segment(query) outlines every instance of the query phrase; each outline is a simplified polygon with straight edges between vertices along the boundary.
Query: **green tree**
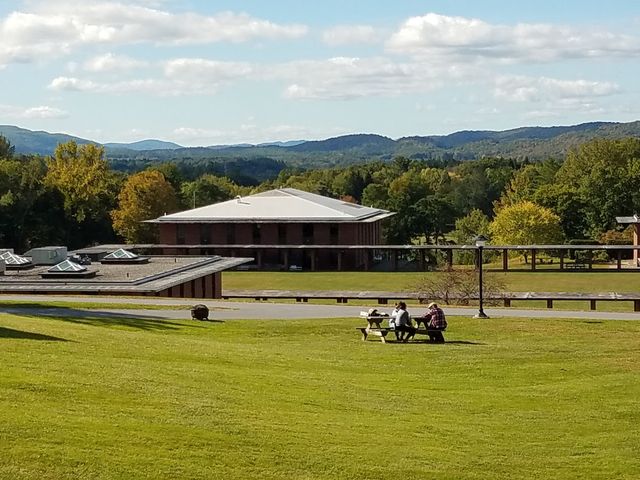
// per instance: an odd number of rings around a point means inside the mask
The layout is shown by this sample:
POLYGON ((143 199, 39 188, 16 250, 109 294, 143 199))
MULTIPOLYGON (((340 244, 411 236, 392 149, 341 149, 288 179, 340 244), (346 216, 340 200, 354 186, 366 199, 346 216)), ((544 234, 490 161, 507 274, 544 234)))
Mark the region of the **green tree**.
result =
POLYGON ((534 198, 537 191, 544 186, 555 184, 555 176, 562 163, 552 159, 538 163, 525 165, 515 173, 498 201, 494 203, 494 211, 498 211, 505 206, 512 205, 526 200, 535 202, 534 198))
POLYGON ((240 194, 244 193, 244 189, 238 186, 227 178, 206 174, 191 182, 186 182, 181 185, 181 191, 182 203, 189 208, 194 208, 220 202, 231 199, 240 194))
POLYGON ((15 152, 15 148, 4 135, 0 135, 0 159, 8 159, 12 158, 15 152))
POLYGON ((152 243, 156 241, 156 230, 152 224, 141 223, 145 220, 156 218, 167 212, 176 211, 178 203, 175 191, 171 184, 165 179, 163 174, 156 170, 147 170, 130 176, 124 184, 118 196, 118 208, 110 212, 113 220, 113 230, 131 243, 152 243))
POLYGON ((617 140, 598 139, 587 143, 575 150, 570 151, 556 178, 557 185, 574 191, 584 206, 582 213, 586 222, 586 235, 595 238, 601 233, 616 227, 615 217, 640 211, 640 150, 640 139, 634 138, 617 140))
POLYGON ((38 205, 39 200, 44 197, 45 191, 43 181, 46 171, 45 161, 38 157, 22 157, 11 159, 0 159, 0 245, 13 248, 19 251, 28 248, 34 238, 34 232, 41 230, 42 225, 55 225, 59 228, 64 222, 59 213, 55 211, 57 203, 52 199, 46 205, 38 205))
MULTIPOLYGON (((455 228, 450 235, 457 245, 474 245, 474 238, 478 235, 482 235, 486 237, 490 236, 489 226, 490 222, 489 218, 479 209, 474 209, 465 216, 460 218, 455 221, 455 228)), ((456 251, 456 259, 458 263, 470 264, 474 263, 475 253, 467 251, 456 251)))
MULTIPOLYGON (((489 227, 492 238, 492 243, 499 245, 510 245, 555 244, 561 243, 563 239, 562 230, 560 224, 560 217, 550 210, 528 201, 526 201, 502 208, 491 223, 489 227)), ((527 253, 525 249, 524 254, 525 262, 527 262, 527 253)))

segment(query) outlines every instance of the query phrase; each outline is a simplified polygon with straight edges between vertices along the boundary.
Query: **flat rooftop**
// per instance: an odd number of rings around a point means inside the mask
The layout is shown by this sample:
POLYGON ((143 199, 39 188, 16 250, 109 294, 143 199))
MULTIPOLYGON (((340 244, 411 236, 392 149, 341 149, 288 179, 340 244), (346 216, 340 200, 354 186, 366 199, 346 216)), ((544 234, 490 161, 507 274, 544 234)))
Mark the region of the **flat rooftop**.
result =
POLYGON ((253 261, 253 258, 236 257, 204 256, 197 257, 191 256, 149 256, 149 263, 119 264, 103 264, 96 262, 86 266, 88 270, 97 272, 95 276, 90 278, 41 278, 41 274, 47 272, 51 265, 38 266, 25 270, 6 270, 4 275, 0 275, 0 293, 38 292, 43 293, 68 293, 72 292, 117 294, 121 292, 146 294, 155 293, 198 278, 232 268, 253 261))

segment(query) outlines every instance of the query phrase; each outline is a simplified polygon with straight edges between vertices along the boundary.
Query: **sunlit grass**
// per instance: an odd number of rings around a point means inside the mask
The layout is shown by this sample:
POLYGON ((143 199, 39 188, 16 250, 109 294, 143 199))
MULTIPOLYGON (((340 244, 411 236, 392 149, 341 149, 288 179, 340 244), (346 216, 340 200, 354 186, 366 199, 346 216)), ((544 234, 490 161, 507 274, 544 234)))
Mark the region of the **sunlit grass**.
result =
POLYGON ((640 322, 505 319, 485 321, 451 317, 446 345, 360 342, 357 319, 289 321, 234 321, 205 324, 193 321, 166 321, 134 314, 129 319, 109 320, 87 312, 84 316, 52 318, 0 315, 0 439, 3 447, 0 478, 15 479, 344 479, 480 479, 545 478, 634 479, 640 477, 640 409, 640 368, 636 359, 640 340, 640 322))
MULTIPOLYGON (((284 290, 334 290, 357 291, 365 290, 386 291, 405 291, 413 289, 421 278, 441 274, 433 272, 258 272, 241 272, 229 271, 223 273, 223 288, 230 290, 240 289, 255 290, 269 289, 284 290)), ((508 291, 576 292, 640 292, 640 270, 625 272, 570 272, 566 273, 554 272, 490 272, 489 275, 493 275, 504 281, 508 291)))

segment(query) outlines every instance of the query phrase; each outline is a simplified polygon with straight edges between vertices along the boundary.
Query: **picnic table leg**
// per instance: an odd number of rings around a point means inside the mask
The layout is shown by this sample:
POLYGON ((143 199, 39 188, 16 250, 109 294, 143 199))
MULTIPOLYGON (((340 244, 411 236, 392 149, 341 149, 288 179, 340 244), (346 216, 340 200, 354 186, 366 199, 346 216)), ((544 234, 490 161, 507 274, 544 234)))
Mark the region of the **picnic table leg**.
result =
POLYGON ((366 341, 368 334, 368 329, 362 329, 362 341, 366 341))

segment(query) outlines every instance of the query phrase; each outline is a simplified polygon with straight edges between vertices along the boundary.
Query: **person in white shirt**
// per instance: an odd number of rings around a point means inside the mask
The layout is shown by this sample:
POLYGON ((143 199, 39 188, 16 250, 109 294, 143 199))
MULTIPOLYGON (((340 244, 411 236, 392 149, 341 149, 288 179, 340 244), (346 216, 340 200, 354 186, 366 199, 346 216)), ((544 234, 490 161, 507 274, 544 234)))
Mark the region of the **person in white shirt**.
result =
POLYGON ((397 339, 405 343, 410 339, 414 337, 416 332, 416 328, 412 326, 411 319, 407 310, 406 302, 398 302, 397 311, 395 317, 395 330, 397 339))

